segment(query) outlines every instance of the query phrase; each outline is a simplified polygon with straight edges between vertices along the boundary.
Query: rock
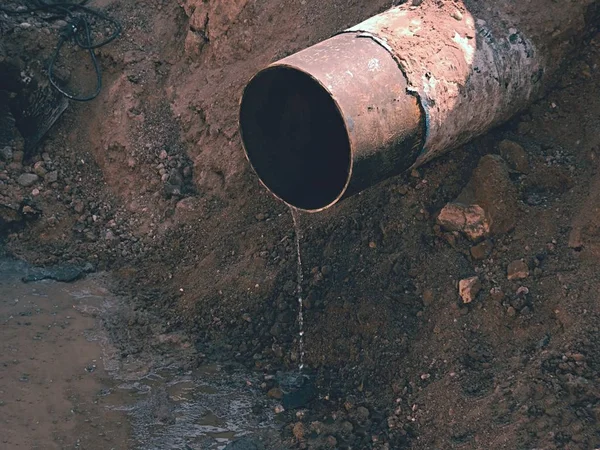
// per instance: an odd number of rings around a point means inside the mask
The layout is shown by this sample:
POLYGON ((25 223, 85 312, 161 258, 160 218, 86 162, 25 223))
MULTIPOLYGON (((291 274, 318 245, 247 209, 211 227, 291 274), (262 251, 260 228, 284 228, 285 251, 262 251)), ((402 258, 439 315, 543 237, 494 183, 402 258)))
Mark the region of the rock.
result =
POLYGON ((490 290, 490 295, 493 300, 499 303, 500 302, 504 299, 505 295, 501 288, 497 287, 495 287, 490 290))
POLYGON ((464 279, 459 282, 459 293, 464 303, 466 304, 470 303, 474 300, 481 289, 481 284, 478 277, 472 277, 470 278, 464 279))
POLYGON ((331 266, 326 265, 321 268, 321 273, 323 276, 327 276, 331 274, 331 266))
POLYGON ((498 147, 501 155, 512 169, 518 172, 526 174, 530 172, 530 168, 528 156, 522 146, 515 142, 510 140, 504 140, 500 142, 498 147))
POLYGON ((258 441, 247 438, 242 438, 234 441, 228 444, 223 450, 265 450, 264 445, 258 441))
POLYGON ((48 172, 45 177, 45 181, 49 183, 53 183, 57 181, 58 179, 58 171, 51 171, 53 172, 48 172))
POLYGON ((24 152, 22 151, 14 151, 13 156, 13 161, 16 163, 22 163, 22 162, 24 158, 24 152))
POLYGON ((448 231, 457 231, 463 233, 472 241, 476 241, 486 236, 489 232, 489 226, 484 209, 475 204, 471 205, 467 205, 459 203, 448 203, 441 211, 437 219, 437 223, 443 228, 448 231))
POLYGON ((517 260, 512 262, 508 265, 507 272, 507 276, 508 280, 518 280, 527 278, 529 275, 529 268, 525 262, 521 260, 517 260))
POLYGON ((25 187, 29 187, 36 183, 39 179, 38 175, 29 173, 25 173, 27 174, 23 174, 18 177, 17 181, 21 186, 25 187))
POLYGON ((85 206, 83 202, 81 201, 76 201, 73 208, 74 208, 75 212, 76 212, 79 214, 83 213, 84 209, 85 211, 85 206))
POLYGON ((13 158, 13 149, 9 146, 5 146, 4 148, 0 149, 0 160, 4 161, 5 162, 10 162, 13 158))
POLYGON ((167 151, 163 149, 159 154, 159 158, 162 160, 166 160, 168 156, 168 155, 167 151))
POLYGON ((434 299, 434 295, 432 290, 430 289, 426 289, 423 293, 422 297, 424 306, 427 307, 431 305, 433 303, 434 299))
POLYGON ((36 162, 33 169, 34 171, 39 177, 44 178, 47 173, 47 171, 44 166, 44 163, 40 161, 39 161, 37 162, 36 162))
POLYGON ((501 157, 496 155, 487 155, 482 157, 469 182, 456 201, 465 204, 477 204, 485 211, 490 234, 504 234, 515 228, 518 209, 518 202, 517 191, 510 178, 507 165, 501 157))
POLYGON ((355 416, 357 421, 360 423, 365 423, 369 418, 370 414, 369 410, 365 407, 363 406, 359 406, 361 407, 356 408, 355 416))
POLYGON ((297 422, 293 427, 292 432, 297 441, 302 441, 304 438, 305 432, 305 428, 302 422, 297 422))
POLYGON ((470 251, 472 257, 476 260, 482 260, 488 257, 493 249, 493 245, 490 240, 485 240, 479 244, 472 247, 470 251))
POLYGON ((327 437, 326 442, 327 446, 330 448, 336 448, 338 443, 337 444, 337 439, 333 436, 331 435, 327 437))
POLYGON ((267 396, 270 398, 280 400, 283 398, 283 393, 281 389, 279 388, 274 387, 268 391, 267 396))
POLYGON ((83 276, 85 272, 83 267, 69 264, 66 264, 48 268, 32 268, 27 275, 22 278, 22 281, 26 283, 30 282, 39 281, 46 279, 49 279, 61 282, 71 282, 77 280, 83 276))

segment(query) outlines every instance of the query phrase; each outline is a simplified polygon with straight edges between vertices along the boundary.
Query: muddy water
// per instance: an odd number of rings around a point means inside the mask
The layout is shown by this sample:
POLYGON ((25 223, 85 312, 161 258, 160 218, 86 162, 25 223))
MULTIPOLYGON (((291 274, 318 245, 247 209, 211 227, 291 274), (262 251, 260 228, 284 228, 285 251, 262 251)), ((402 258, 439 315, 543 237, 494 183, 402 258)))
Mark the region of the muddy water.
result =
POLYGON ((278 448, 271 405, 266 404, 262 393, 255 388, 260 382, 248 374, 226 372, 216 365, 208 365, 193 371, 184 372, 175 364, 161 366, 147 361, 120 361, 100 323, 100 318, 107 314, 119 314, 120 300, 109 294, 106 276, 95 276, 69 284, 46 281, 25 284, 20 280, 28 270, 26 265, 12 260, 0 260, 0 449, 145 449, 223 449, 233 440, 241 436, 252 435, 272 444, 266 448, 278 448))

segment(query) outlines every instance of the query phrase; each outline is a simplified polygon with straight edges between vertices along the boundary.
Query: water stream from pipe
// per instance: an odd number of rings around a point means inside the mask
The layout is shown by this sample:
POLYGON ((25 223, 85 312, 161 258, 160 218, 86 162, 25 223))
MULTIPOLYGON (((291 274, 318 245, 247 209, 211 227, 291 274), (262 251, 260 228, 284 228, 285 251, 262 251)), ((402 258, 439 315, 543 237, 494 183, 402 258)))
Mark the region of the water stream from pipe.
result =
POLYGON ((303 297, 302 299, 303 292, 302 288, 303 282, 303 273, 300 244, 301 238, 299 211, 296 209, 290 206, 290 209, 293 220, 295 232, 295 237, 297 256, 297 290, 296 290, 298 302, 299 350, 299 370, 302 371, 304 367, 304 327, 303 304, 303 297))

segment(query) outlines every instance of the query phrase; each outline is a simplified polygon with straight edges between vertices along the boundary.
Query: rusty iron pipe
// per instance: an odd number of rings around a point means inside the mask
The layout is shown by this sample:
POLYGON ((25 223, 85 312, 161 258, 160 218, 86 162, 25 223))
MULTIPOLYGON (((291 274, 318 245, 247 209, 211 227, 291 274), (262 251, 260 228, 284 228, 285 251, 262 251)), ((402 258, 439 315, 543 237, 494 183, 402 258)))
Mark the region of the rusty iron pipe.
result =
POLYGON ((512 3, 463 1, 440 3, 426 1, 419 7, 404 4, 377 15, 333 37, 272 64, 255 75, 245 88, 240 105, 240 131, 246 156, 263 184, 278 198, 296 208, 312 212, 320 211, 351 195, 431 159, 470 140, 509 118, 540 96, 553 79, 563 59, 583 32, 593 6, 598 6, 598 0, 583 0, 563 5, 558 15, 551 0, 512 3))

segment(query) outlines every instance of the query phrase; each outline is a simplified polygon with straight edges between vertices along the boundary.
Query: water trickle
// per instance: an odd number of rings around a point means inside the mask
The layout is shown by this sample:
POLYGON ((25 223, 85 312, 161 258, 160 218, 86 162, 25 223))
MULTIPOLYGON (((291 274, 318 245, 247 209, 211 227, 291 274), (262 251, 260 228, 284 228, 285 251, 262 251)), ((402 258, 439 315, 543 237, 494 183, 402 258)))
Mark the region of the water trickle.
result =
POLYGON ((304 367, 304 328, 303 305, 303 301, 302 297, 303 293, 302 287, 303 283, 303 270, 302 265, 300 244, 301 236, 299 217, 299 211, 296 209, 290 206, 290 209, 293 220, 295 231, 295 236, 297 255, 297 291, 298 303, 299 345, 300 362, 299 367, 300 372, 304 367))

